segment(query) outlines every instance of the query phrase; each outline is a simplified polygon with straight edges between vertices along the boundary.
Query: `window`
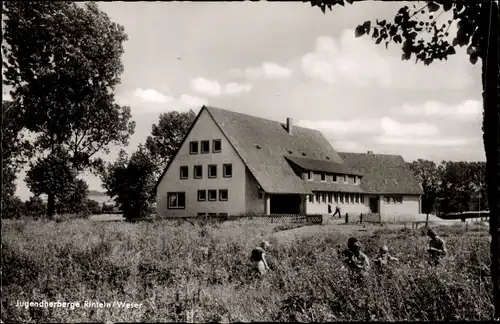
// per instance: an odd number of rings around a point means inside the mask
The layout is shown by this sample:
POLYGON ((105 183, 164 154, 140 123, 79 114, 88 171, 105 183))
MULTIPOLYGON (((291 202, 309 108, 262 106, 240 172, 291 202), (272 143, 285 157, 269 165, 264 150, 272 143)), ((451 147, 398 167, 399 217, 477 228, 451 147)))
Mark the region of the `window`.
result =
POLYGON ((188 166, 181 166, 180 169, 180 179, 188 179, 188 166))
POLYGON ((358 178, 357 176, 354 176, 353 179, 354 184, 357 184, 358 178))
POLYGON ((185 207, 185 193, 183 192, 170 192, 172 193, 167 193, 168 205, 167 209, 184 209, 185 207))
POLYGON ((338 201, 338 194, 336 193, 334 193, 334 202, 337 203, 338 203, 339 199, 338 201))
POLYGON ((362 195, 360 195, 360 200, 363 205, 364 203, 364 196, 362 195))
POLYGON ((198 147, 199 145, 197 141, 191 141, 190 144, 190 154, 198 154, 198 147))
POLYGON ((309 195, 309 202, 313 203, 313 198, 314 196, 313 195, 309 195))
POLYGON ((232 164, 224 164, 223 167, 223 175, 225 178, 229 178, 232 177, 232 164))
POLYGON ((222 152, 221 151, 221 141, 220 139, 216 139, 212 141, 212 148, 214 153, 222 152))
POLYGON ((219 216, 228 216, 228 213, 219 213, 219 216))
POLYGON ((328 203, 332 203, 332 193, 330 193, 332 192, 328 193, 328 203))
POLYGON ((219 201, 227 201, 228 199, 228 190, 226 189, 220 189, 219 192, 219 201))
POLYGON ((337 182, 338 181, 337 176, 335 173, 332 177, 332 181, 335 182, 337 182))
POLYGON ((346 175, 344 175, 344 183, 348 183, 348 176, 346 175))
POLYGON ((394 203, 397 203, 402 204, 403 202, 403 197, 401 196, 395 196, 394 198, 393 196, 394 203))
POLYGON ((350 202, 353 203, 354 203, 355 197, 354 199, 354 194, 350 194, 350 202))
POLYGON ((384 202, 386 203, 390 203, 390 197, 384 196, 384 202))
POLYGON ((206 140, 202 141, 201 142, 201 148, 200 153, 203 154, 208 154, 210 150, 210 141, 206 140))
POLYGON ((321 197, 322 195, 322 202, 325 203, 326 203, 326 193, 322 193, 321 197))
POLYGON ((217 199, 217 190, 208 190, 208 200, 211 201, 216 201, 217 199))
POLYGON ((325 173, 321 173, 321 181, 326 181, 326 174, 325 173))
POLYGON ((208 165, 208 178, 216 178, 217 176, 217 165, 208 165))
POLYGON ((197 200, 200 201, 206 201, 206 190, 198 190, 197 195, 197 200))
POLYGON ((206 216, 206 213, 197 213, 198 216, 206 216))
POLYGON ((339 193, 339 201, 340 203, 344 203, 344 197, 343 193, 339 193))
POLYGON ((308 171, 308 180, 313 180, 313 172, 312 171, 308 171))
POLYGON ((208 213, 208 216, 217 216, 217 213, 208 213))
POLYGON ((194 178, 197 179, 201 179, 203 175, 203 172, 202 165, 195 165, 194 168, 194 178))
POLYGON ((355 201, 358 205, 360 201, 360 195, 356 193, 355 197, 355 201))
POLYGON ((343 194, 344 198, 344 203, 349 204, 350 202, 349 195, 350 194, 347 193, 343 194))
POLYGON ((315 201, 319 203, 320 203, 320 194, 321 193, 317 192, 315 194, 315 201))

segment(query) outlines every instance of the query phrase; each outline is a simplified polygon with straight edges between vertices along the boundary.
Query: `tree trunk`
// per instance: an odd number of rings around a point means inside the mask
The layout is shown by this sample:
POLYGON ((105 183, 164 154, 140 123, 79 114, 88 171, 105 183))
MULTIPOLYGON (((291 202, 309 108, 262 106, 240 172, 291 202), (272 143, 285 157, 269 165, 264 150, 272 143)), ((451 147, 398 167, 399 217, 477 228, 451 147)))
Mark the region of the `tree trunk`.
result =
POLYGON ((55 213, 55 196, 53 193, 49 193, 51 194, 48 194, 47 208, 47 218, 52 220, 55 213))
POLYGON ((482 44, 483 54, 482 64, 483 102, 484 106, 483 127, 483 138, 486 156, 486 170, 487 192, 490 214, 491 258, 491 275, 493 286, 493 299, 495 310, 494 315, 496 319, 500 319, 500 239, 499 235, 500 191, 500 93, 499 38, 499 13, 498 6, 493 0, 491 3, 482 3, 481 14, 481 20, 484 24, 482 30, 484 43, 482 44))

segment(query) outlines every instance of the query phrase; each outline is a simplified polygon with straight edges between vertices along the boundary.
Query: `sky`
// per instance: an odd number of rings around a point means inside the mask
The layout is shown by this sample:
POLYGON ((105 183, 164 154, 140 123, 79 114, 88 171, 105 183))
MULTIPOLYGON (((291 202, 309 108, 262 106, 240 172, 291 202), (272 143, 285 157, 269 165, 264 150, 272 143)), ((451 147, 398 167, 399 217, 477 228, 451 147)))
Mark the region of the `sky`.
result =
MULTIPOLYGON (((485 161, 481 127, 482 109, 480 64, 471 65, 463 48, 446 61, 438 61, 429 66, 411 61, 401 61, 401 49, 396 45, 376 45, 370 37, 354 38, 354 27, 367 20, 384 19, 393 20, 394 14, 404 4, 395 2, 365 2, 338 7, 324 15, 319 8, 300 2, 281 3, 253 2, 99 2, 99 6, 114 21, 124 26, 129 39, 124 45, 122 84, 115 89, 118 103, 130 106, 137 125, 126 151, 130 153, 151 134, 151 128, 162 112, 198 110, 204 104, 284 122, 290 116, 297 125, 321 130, 337 151, 382 153, 402 155, 406 161, 422 158, 437 161, 450 160, 485 161)), ((17 194, 24 200, 31 195, 24 182, 23 171, 19 176, 17 194)), ((103 190, 98 177, 83 175, 91 190, 103 190)), ((107 161, 114 161, 119 148, 113 148, 111 154, 103 156, 107 161)))

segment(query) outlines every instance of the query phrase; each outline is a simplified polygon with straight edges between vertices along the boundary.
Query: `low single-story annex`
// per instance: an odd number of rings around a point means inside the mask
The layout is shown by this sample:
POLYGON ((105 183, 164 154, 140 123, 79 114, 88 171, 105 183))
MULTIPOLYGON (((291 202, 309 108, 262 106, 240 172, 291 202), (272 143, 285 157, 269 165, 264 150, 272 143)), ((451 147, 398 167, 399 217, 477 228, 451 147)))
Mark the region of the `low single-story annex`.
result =
POLYGON ((161 217, 175 217, 203 215, 273 214, 291 213, 322 214, 328 213, 328 205, 339 205, 343 213, 379 213, 382 218, 420 213, 420 198, 423 193, 420 185, 407 167, 402 156, 368 153, 338 153, 320 131, 294 126, 291 117, 283 123, 218 108, 203 106, 178 150, 164 171, 156 186, 157 213, 161 217))

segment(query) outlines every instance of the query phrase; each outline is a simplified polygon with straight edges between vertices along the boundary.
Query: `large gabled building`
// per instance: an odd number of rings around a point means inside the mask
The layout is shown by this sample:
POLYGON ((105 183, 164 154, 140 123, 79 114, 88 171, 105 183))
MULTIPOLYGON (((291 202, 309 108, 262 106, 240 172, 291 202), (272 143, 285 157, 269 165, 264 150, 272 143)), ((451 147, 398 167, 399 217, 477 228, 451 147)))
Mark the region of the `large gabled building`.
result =
POLYGON ((414 214, 419 213, 419 198, 422 193, 421 188, 406 167, 403 159, 397 156, 365 154, 337 153, 321 132, 293 125, 292 118, 283 123, 212 107, 203 106, 184 140, 157 183, 157 212, 159 216, 175 216, 259 214, 292 213, 327 214, 329 204, 340 204, 344 213, 380 212, 414 214), (383 186, 379 184, 395 180, 408 185, 396 192, 378 190, 383 186), (388 159, 392 164, 371 162, 388 159), (379 177, 373 175, 377 168, 381 168, 379 177), (384 208, 385 204, 393 204, 398 207, 384 208), (373 203, 375 197, 378 203, 373 203))

